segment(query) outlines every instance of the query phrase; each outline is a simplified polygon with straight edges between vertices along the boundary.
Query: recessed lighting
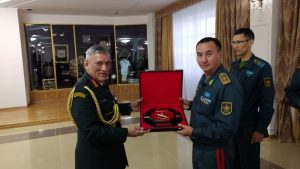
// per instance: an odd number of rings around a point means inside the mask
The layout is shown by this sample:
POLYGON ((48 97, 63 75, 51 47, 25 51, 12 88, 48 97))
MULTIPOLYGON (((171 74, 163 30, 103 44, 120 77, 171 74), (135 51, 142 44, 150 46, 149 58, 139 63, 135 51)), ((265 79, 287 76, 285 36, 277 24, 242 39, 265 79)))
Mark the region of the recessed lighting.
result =
POLYGON ((117 15, 120 13, 116 12, 113 14, 117 15))
POLYGON ((27 8, 26 11, 33 11, 33 9, 29 8, 27 8))

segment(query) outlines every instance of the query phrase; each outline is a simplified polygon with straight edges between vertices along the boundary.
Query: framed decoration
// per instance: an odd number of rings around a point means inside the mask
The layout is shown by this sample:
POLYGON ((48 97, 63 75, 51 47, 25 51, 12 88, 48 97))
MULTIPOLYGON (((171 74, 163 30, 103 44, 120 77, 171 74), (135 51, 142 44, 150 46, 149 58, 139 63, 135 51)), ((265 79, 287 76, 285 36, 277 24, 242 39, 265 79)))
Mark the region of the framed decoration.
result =
POLYGON ((44 90, 49 89, 55 89, 56 88, 55 79, 51 78, 52 79, 44 79, 42 80, 43 86, 43 88, 44 90))
POLYGON ((55 62, 58 63, 68 63, 69 61, 69 49, 68 44, 57 44, 53 45, 55 46, 55 62))

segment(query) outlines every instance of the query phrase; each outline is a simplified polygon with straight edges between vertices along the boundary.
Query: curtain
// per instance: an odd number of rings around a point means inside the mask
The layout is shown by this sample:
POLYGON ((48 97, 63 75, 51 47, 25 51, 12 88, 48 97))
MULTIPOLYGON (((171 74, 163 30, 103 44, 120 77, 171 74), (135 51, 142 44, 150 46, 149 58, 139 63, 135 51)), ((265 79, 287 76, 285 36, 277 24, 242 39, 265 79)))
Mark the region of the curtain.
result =
POLYGON ((217 5, 216 32, 216 37, 221 41, 223 49, 222 48, 223 56, 222 61, 225 68, 229 69, 231 63, 237 59, 232 50, 231 42, 233 35, 233 34, 238 28, 245 27, 249 27, 250 25, 250 7, 249 0, 217 0, 217 5))
POLYGON ((163 57, 161 59, 161 66, 160 70, 172 70, 173 68, 173 64, 172 57, 173 59, 172 46, 173 39, 172 32, 173 28, 172 27, 172 15, 168 15, 162 18, 162 40, 162 55, 163 57))
POLYGON ((172 64, 173 66, 172 60, 173 56, 172 49, 172 17, 172 13, 185 8, 199 2, 201 0, 179 0, 161 10, 156 12, 155 17, 156 17, 155 40, 155 69, 158 70, 165 70, 172 69, 172 64), (161 39, 164 38, 166 37, 169 39, 161 39))
POLYGON ((202 1, 194 5, 177 12, 173 13, 173 37, 174 69, 183 69, 183 98, 191 100, 194 96, 195 91, 198 83, 203 72, 199 67, 196 60, 196 50, 195 48, 198 41, 206 36, 215 37, 215 22, 216 4, 216 0, 211 0, 207 1, 202 1))
POLYGON ((294 119, 293 123, 294 121, 293 129, 293 133, 295 137, 296 142, 298 145, 299 147, 300 145, 300 125, 298 120, 298 116, 300 112, 298 111, 300 110, 294 109, 294 119))
POLYGON ((275 81, 276 85, 276 93, 277 109, 276 109, 278 117, 277 116, 278 124, 277 134, 279 142, 292 142, 293 138, 292 130, 293 126, 291 117, 290 108, 287 103, 284 94, 284 89, 292 75, 293 72, 297 65, 297 60, 300 55, 300 9, 300 5, 298 0, 284 0, 280 6, 281 10, 280 18, 281 24, 278 41, 278 50, 277 54, 275 71, 276 75, 275 81))

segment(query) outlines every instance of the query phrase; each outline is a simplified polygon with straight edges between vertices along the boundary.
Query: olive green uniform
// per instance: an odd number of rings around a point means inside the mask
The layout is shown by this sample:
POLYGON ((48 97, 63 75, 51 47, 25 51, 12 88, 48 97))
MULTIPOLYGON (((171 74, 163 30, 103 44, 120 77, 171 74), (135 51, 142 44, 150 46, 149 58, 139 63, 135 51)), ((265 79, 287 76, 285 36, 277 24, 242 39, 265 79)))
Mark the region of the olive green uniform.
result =
MULTIPOLYGON (((124 169, 128 164, 123 143, 126 141, 128 132, 127 128, 122 128, 119 121, 120 117, 114 96, 111 93, 107 84, 101 85, 86 73, 85 73, 76 84, 74 89, 69 96, 69 100, 68 109, 72 118, 78 129, 77 132, 77 141, 75 153, 75 169, 124 169)), ((131 110, 129 104, 120 104, 119 106, 121 114, 130 114, 131 110)))

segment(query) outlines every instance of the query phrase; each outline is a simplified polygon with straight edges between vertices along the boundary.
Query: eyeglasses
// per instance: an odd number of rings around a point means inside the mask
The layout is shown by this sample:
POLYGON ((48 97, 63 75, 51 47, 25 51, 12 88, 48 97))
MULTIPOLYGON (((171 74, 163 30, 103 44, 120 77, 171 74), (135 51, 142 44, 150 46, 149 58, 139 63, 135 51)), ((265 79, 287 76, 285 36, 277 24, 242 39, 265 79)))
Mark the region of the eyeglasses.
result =
POLYGON ((248 38, 247 40, 239 41, 232 41, 231 43, 232 47, 234 45, 238 45, 242 43, 250 41, 249 40, 248 38))

